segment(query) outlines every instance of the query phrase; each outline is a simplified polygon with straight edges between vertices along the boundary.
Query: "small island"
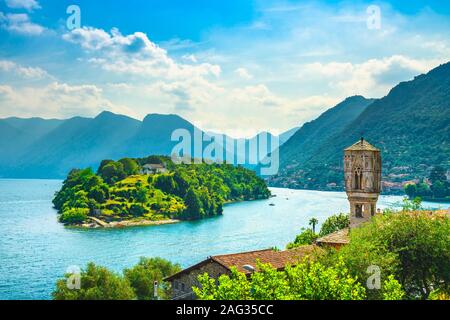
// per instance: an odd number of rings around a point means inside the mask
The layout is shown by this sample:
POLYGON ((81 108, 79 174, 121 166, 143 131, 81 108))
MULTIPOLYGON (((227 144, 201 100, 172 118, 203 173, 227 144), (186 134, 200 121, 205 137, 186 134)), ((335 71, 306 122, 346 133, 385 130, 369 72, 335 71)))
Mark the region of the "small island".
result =
POLYGON ((264 181, 252 171, 239 166, 227 164, 176 164, 167 156, 150 156, 136 159, 125 158, 118 161, 110 160, 103 160, 95 174, 91 168, 71 170, 62 187, 55 195, 53 203, 59 214, 59 221, 66 225, 90 228, 111 228, 175 223, 180 221, 201 219, 222 214, 224 204, 234 202, 267 199, 271 194, 264 181))

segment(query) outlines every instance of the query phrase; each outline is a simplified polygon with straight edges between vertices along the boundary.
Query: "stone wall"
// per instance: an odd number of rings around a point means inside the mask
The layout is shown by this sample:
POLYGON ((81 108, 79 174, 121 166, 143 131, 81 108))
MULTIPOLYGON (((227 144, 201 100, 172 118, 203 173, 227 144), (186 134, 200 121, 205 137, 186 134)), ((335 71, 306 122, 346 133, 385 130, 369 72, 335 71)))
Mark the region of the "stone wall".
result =
POLYGON ((230 271, 221 265, 211 260, 195 269, 190 270, 190 272, 182 274, 171 281, 172 289, 172 299, 188 300, 195 299, 192 289, 193 286, 199 286, 199 283, 197 279, 200 274, 208 273, 212 277, 216 279, 222 274, 226 274, 230 275, 230 271))

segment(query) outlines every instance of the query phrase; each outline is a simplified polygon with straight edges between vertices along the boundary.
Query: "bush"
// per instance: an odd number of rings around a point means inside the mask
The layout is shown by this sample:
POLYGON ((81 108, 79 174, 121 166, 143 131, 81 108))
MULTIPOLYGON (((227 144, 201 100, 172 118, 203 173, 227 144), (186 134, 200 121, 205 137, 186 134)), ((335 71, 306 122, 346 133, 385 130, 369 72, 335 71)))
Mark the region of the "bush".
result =
POLYGON ((314 243, 318 238, 318 235, 314 233, 311 229, 302 229, 302 232, 298 235, 294 241, 295 242, 290 243, 287 245, 287 249, 291 249, 304 245, 310 245, 314 243))
POLYGON ((351 231, 350 236, 350 243, 339 251, 339 256, 341 256, 352 271, 360 279, 367 278, 366 270, 368 266, 373 265, 380 267, 383 279, 392 274, 399 281, 405 293, 405 297, 412 299, 418 298, 427 299, 433 290, 441 290, 446 293, 450 292, 450 219, 443 217, 431 216, 425 212, 402 212, 375 216, 371 222, 351 231))
POLYGON ((193 287, 194 292, 199 300, 360 300, 365 298, 365 289, 349 272, 342 261, 333 266, 327 267, 318 262, 306 261, 295 266, 287 266, 285 271, 278 271, 268 264, 257 263, 258 272, 252 274, 250 279, 233 267, 231 277, 227 275, 220 276, 218 282, 206 274, 198 276, 201 287, 193 287))
POLYGON ((161 258, 141 258, 138 264, 132 268, 124 270, 124 275, 129 282, 139 300, 150 300, 154 299, 154 281, 156 281, 160 284, 158 294, 160 298, 169 299, 171 291, 169 284, 163 282, 164 278, 181 271, 181 267, 177 264, 172 264, 171 262, 161 258))
POLYGON ((65 224, 78 224, 83 223, 86 219, 89 213, 89 209, 81 208, 70 208, 62 213, 60 217, 60 222, 64 223, 65 224))
POLYGON ((132 204, 129 209, 129 214, 130 214, 135 217, 139 217, 144 215, 147 211, 142 205, 136 204, 132 204))
POLYGON ((53 299, 56 300, 130 300, 135 299, 135 294, 128 281, 119 275, 116 274, 103 267, 97 266, 93 263, 89 263, 86 269, 81 271, 80 278, 80 289, 69 288, 67 284, 74 275, 67 274, 64 278, 57 281, 55 290, 53 293, 53 299))
POLYGON ((349 217, 347 214, 341 213, 340 214, 331 216, 324 222, 321 228, 320 235, 322 237, 335 232, 349 227, 350 223, 349 217))

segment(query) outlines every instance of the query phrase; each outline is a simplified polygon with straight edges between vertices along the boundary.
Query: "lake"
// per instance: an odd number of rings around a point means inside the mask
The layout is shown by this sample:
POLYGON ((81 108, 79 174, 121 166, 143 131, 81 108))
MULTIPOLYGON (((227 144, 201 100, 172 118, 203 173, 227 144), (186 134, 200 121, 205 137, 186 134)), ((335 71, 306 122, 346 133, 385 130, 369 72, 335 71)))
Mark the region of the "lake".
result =
MULTIPOLYGON (((184 267, 194 264, 212 255, 231 253, 269 248, 275 246, 282 248, 296 237, 302 227, 307 227, 310 217, 316 217, 321 223, 329 216, 335 213, 348 211, 348 203, 344 192, 324 192, 271 188, 272 193, 277 197, 266 200, 232 204, 225 207, 223 216, 200 221, 184 222, 178 224, 124 229, 103 229, 83 230, 65 227, 57 222, 57 213, 52 207, 51 199, 63 182, 54 180, 0 180, 0 299, 50 299, 56 280, 62 276, 70 266, 84 267, 87 262, 91 261, 119 272, 124 268, 135 265, 141 256, 153 257, 158 256, 179 263, 184 267)), ((394 196, 381 196, 379 203, 380 209, 401 203, 402 197, 394 196)), ((443 204, 423 203, 426 208, 442 208, 450 206, 443 204)))

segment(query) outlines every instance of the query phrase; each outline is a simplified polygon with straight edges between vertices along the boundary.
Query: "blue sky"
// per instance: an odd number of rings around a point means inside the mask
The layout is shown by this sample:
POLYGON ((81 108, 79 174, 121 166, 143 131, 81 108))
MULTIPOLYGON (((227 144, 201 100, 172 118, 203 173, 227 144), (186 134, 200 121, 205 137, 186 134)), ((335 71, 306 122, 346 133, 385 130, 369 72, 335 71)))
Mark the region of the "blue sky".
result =
POLYGON ((248 136, 264 129, 277 133, 311 120, 346 97, 359 94, 369 97, 382 97, 395 85, 448 61, 450 56, 450 3, 446 1, 315 1, 173 0, 169 1, 15 0, 0 0, 0 117, 15 116, 28 117, 65 118, 77 115, 94 116, 104 109, 142 119, 148 113, 177 113, 205 129, 223 132, 236 136, 248 136), (66 26, 66 7, 77 4, 81 11, 81 29, 68 30, 66 26), (370 24, 372 11, 367 11, 370 6, 378 7, 380 15, 379 27, 370 24))

